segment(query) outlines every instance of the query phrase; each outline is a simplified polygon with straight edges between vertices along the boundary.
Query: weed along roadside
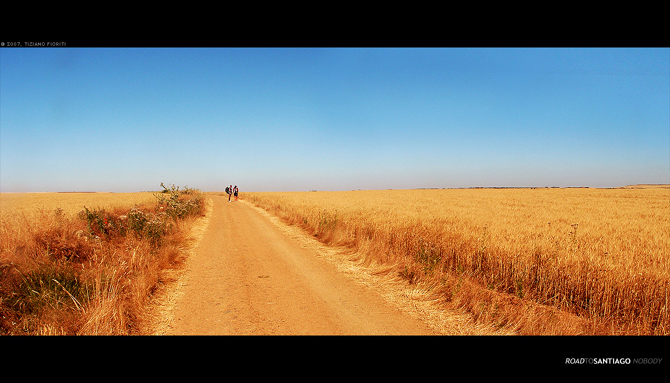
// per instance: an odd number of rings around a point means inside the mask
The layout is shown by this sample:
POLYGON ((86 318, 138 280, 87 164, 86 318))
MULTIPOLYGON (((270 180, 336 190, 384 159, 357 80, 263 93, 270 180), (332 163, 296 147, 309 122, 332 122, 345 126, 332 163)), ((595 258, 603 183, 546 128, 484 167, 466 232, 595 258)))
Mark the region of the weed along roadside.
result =
POLYGON ((125 335, 142 334, 146 325, 143 314, 154 293, 170 279, 170 271, 179 267, 184 260, 183 244, 190 224, 204 213, 205 196, 199 190, 161 184, 163 191, 154 194, 154 203, 145 202, 132 206, 107 208, 91 208, 84 206, 78 214, 67 214, 58 206, 43 210, 30 218, 3 217, 0 248, 0 335, 125 335))

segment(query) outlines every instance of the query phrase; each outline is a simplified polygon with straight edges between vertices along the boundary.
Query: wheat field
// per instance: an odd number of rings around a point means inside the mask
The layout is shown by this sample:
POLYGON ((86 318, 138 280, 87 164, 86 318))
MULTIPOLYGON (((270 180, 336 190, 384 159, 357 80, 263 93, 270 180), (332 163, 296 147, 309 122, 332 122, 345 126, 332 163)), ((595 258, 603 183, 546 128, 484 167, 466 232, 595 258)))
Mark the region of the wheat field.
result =
POLYGON ((69 219, 73 218, 86 207, 90 209, 105 209, 111 211, 137 205, 139 206, 151 203, 155 201, 154 193, 148 192, 139 192, 137 193, 0 193, 0 239, 3 248, 15 247, 26 241, 28 237, 50 225, 55 213, 69 219))
POLYGON ((155 201, 154 192, 121 193, 101 192, 99 193, 0 193, 0 214, 6 218, 13 215, 19 215, 24 214, 31 215, 45 210, 51 213, 54 209, 58 208, 69 214, 75 214, 82 210, 84 205, 91 209, 105 208, 112 208, 146 204, 155 201))
POLYGON ((368 265, 391 265, 391 270, 411 283, 427 284, 451 307, 464 310, 480 319, 516 329, 520 334, 639 334, 670 335, 670 322, 668 314, 668 290, 670 283, 670 188, 641 186, 633 188, 602 189, 584 188, 469 189, 382 190, 374 191, 245 193, 244 198, 293 224, 301 225, 325 243, 351 248, 368 265))

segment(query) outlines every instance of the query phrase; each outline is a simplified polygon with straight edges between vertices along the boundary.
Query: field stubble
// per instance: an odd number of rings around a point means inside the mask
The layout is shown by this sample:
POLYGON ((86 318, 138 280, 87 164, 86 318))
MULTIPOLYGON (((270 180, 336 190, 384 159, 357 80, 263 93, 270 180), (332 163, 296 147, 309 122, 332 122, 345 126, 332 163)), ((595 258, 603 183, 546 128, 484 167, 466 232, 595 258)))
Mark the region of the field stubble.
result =
POLYGON ((670 320, 668 312, 668 293, 670 278, 670 188, 581 189, 538 188, 534 189, 474 189, 245 193, 244 198, 291 224, 300 225, 324 243, 351 248, 363 265, 374 266, 387 265, 386 269, 404 278, 408 283, 426 286, 447 307, 469 313, 475 320, 514 330, 517 334, 590 334, 594 335, 625 334, 670 335, 670 320))

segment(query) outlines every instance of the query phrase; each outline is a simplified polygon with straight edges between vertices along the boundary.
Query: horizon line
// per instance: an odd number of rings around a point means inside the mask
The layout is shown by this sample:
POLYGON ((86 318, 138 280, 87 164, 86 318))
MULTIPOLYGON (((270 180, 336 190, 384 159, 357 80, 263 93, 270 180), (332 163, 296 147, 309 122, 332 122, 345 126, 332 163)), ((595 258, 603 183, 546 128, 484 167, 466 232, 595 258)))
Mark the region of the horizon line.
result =
MULTIPOLYGON (((308 192, 359 191, 399 190, 438 190, 461 189, 575 189, 580 188, 603 189, 617 189, 639 187, 649 187, 670 188, 670 183, 643 183, 641 184, 631 184, 622 186, 604 187, 582 186, 475 186, 453 187, 428 187, 406 188, 363 189, 333 190, 319 190, 315 189, 307 190, 276 191, 268 190, 260 190, 246 191, 247 193, 258 192, 308 192)), ((127 193, 163 193, 159 190, 143 190, 139 191, 128 191, 124 192, 106 191, 28 191, 18 192, 6 191, 0 192, 0 194, 46 193, 56 193, 60 194, 77 193, 85 194, 102 193, 116 193, 120 194, 127 193)), ((197 188, 193 188, 204 193, 208 193, 225 192, 225 190, 210 190, 204 191, 197 188)))

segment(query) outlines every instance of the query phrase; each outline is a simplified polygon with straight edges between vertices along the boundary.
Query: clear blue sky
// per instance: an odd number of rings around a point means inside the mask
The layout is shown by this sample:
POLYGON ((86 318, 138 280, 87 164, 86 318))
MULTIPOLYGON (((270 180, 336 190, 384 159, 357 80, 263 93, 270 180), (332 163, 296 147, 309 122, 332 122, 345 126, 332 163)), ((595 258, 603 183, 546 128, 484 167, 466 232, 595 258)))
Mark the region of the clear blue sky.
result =
POLYGON ((159 190, 161 182, 211 191, 223 190, 227 184, 237 184, 241 191, 281 191, 514 186, 576 186, 611 187, 642 183, 670 183, 670 49, 416 48, 253 48, 100 48, 0 48, 0 192, 84 191, 132 191, 159 190))

